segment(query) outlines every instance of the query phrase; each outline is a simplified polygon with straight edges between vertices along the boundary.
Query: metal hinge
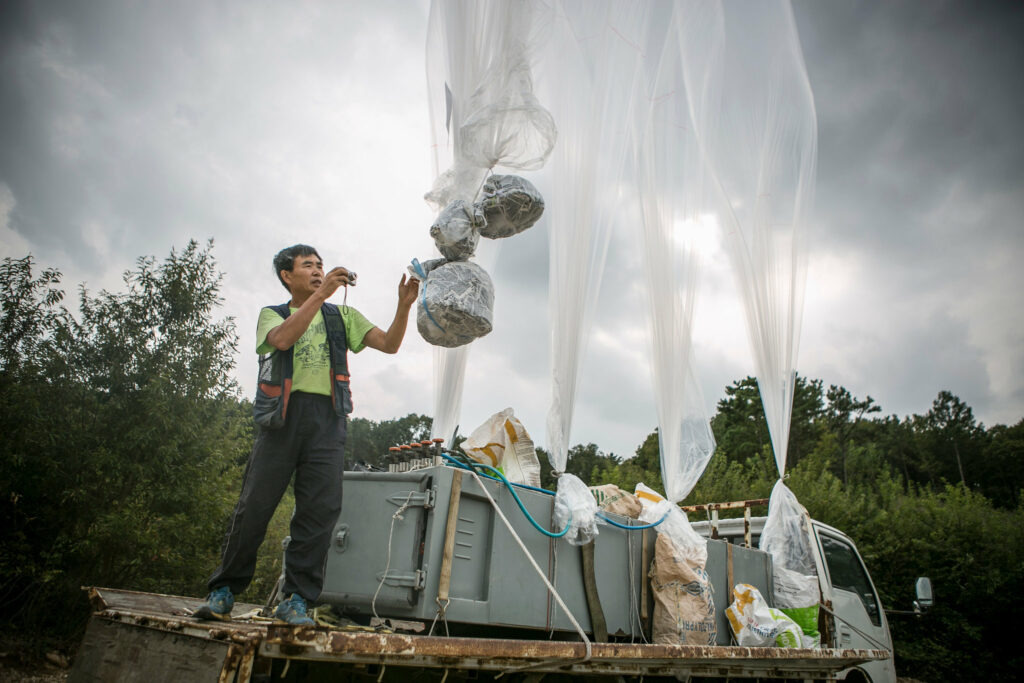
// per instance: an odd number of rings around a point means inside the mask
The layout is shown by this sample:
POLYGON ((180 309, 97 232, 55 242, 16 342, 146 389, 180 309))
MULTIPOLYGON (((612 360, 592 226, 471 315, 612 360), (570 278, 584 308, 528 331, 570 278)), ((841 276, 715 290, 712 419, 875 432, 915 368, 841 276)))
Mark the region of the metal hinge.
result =
POLYGON ((385 574, 377 573, 377 578, 389 586, 408 587, 414 590, 424 590, 426 573, 422 570, 415 570, 411 572, 390 571, 385 574))
POLYGON ((387 501, 397 507, 408 506, 417 506, 426 509, 432 509, 436 501, 436 488, 431 488, 424 491, 412 491, 400 492, 393 494, 387 498, 387 501))

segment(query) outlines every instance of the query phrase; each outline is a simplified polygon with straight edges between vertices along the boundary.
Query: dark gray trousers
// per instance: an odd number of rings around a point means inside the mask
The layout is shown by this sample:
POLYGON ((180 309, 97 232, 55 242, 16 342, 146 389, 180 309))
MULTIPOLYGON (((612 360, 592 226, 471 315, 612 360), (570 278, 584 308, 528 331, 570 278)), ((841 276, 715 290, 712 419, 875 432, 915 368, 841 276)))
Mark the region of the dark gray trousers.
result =
POLYGON ((285 425, 279 430, 259 429, 243 479, 242 490, 223 543, 221 563, 208 582, 209 590, 227 585, 234 594, 242 593, 254 576, 258 549, 264 538, 269 523, 294 473, 295 511, 290 528, 291 539, 286 552, 283 594, 297 593, 310 602, 316 602, 322 590, 324 569, 331 534, 341 509, 346 419, 335 414, 329 397, 299 392, 290 395, 285 425))

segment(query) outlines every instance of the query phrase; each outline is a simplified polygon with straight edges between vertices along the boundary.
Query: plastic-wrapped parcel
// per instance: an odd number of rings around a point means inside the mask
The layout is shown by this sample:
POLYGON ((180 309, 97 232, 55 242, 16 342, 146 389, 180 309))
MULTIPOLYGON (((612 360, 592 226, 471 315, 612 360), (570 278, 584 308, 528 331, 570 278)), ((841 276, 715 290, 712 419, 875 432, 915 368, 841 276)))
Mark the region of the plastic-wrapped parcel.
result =
POLYGON ((711 585, 706 569, 707 555, 707 541, 692 529, 684 511, 641 483, 636 486, 636 494, 644 507, 639 520, 649 524, 663 520, 657 527, 658 533, 655 549, 655 558, 649 573, 654 601, 654 611, 652 627, 654 644, 685 645, 716 645, 717 629, 711 585))
POLYGON ((430 229, 430 234, 442 255, 450 261, 464 261, 474 255, 479 239, 480 229, 484 224, 484 212, 477 206, 468 204, 462 200, 456 200, 447 206, 439 215, 430 229))
POLYGON ((463 451, 476 461, 500 469, 511 482, 537 487, 541 486, 540 471, 540 464, 533 441, 510 407, 493 415, 475 430, 471 434, 461 445, 463 451))
POLYGON ((801 626, 805 637, 804 647, 820 647, 820 635, 817 629, 818 620, 819 588, 807 522, 808 517, 796 497, 780 479, 774 486, 770 499, 768 516, 760 539, 759 548, 772 555, 775 605, 801 626))
POLYGON ((493 239, 504 238, 518 234, 533 226, 544 212, 544 200, 533 184, 521 177, 513 175, 491 175, 483 185, 481 200, 476 205, 483 213, 487 223, 479 229, 482 236, 493 239))
POLYGON ((420 301, 417 311, 417 328, 424 340, 433 345, 452 348, 464 345, 489 333, 492 328, 494 289, 490 276, 479 266, 469 261, 448 261, 437 259, 421 264, 426 277, 421 280, 420 301))
POLYGON ((595 539, 598 534, 598 505, 589 488, 575 475, 564 473, 559 477, 555 499, 554 520, 557 531, 561 531, 569 522, 570 528, 564 538, 572 545, 583 545, 595 539))

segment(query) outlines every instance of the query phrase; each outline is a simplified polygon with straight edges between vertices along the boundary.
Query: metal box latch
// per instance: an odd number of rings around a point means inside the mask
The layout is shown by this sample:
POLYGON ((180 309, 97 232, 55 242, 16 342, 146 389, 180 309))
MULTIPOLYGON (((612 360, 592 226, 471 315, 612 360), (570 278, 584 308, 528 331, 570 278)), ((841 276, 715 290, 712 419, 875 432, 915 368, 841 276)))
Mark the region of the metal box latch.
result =
POLYGON ((387 498, 388 502, 398 507, 407 506, 417 506, 426 509, 433 509, 436 499, 436 488, 431 488, 424 491, 414 491, 400 492, 393 494, 387 498))
POLYGON ((423 590, 425 586, 425 572, 422 570, 415 570, 412 572, 389 571, 385 574, 377 574, 377 579, 390 586, 407 587, 416 590, 423 590))

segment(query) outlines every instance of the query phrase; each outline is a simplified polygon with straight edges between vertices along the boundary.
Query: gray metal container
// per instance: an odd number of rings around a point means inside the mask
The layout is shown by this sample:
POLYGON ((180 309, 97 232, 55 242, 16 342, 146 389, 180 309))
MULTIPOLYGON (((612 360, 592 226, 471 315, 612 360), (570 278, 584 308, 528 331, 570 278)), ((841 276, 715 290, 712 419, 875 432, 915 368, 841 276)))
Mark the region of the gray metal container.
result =
MULTIPOLYGON (((446 619, 450 623, 570 632, 574 630, 470 473, 445 466, 398 473, 346 472, 343 510, 336 525, 328 557, 321 601, 338 606, 346 613, 432 622, 438 612, 447 532, 450 525, 453 537, 446 619), (454 476, 461 479, 455 508, 451 497, 454 476), (455 512, 455 523, 448 525, 449 510, 455 512)), ((647 577, 654 546, 654 530, 630 531, 603 524, 595 542, 595 580, 609 634, 641 639, 652 606, 647 577)), ((581 550, 563 539, 551 540, 532 527, 503 483, 482 477, 484 485, 585 631, 593 632, 583 582, 581 550)), ((724 611, 732 599, 732 585, 745 582, 755 586, 770 600, 773 594, 771 558, 766 552, 709 539, 707 570, 712 585, 718 631, 716 644, 729 645, 732 634, 724 611)), ((517 494, 536 521, 546 529, 552 529, 553 495, 517 487, 517 494)), ((622 525, 641 526, 638 521, 609 514, 622 525)))
POLYGON ((769 602, 773 599, 772 560, 769 554, 757 549, 749 548, 722 540, 708 540, 707 548, 708 554, 706 568, 712 587, 717 626, 717 634, 716 645, 730 645, 732 634, 725 611, 732 601, 732 587, 740 583, 753 584, 769 602), (731 566, 732 581, 728 580, 731 566))
MULTIPOLYGON (((338 606, 346 613, 405 619, 431 622, 437 614, 449 510, 455 510, 448 599, 445 615, 448 622, 559 631, 575 631, 570 621, 551 599, 544 584, 470 473, 444 465, 403 473, 346 472, 343 509, 337 523, 328 557, 321 601, 338 606), (451 508, 453 476, 461 477, 461 491, 455 508, 451 508)), ((643 533, 602 525, 595 543, 595 579, 609 634, 641 637, 641 593, 647 573, 642 561, 643 533)), ((502 482, 481 478, 491 495, 583 628, 592 631, 584 588, 580 549, 562 539, 552 540, 532 527, 502 482)), ((553 495, 517 487, 519 498, 541 526, 552 529, 553 495)), ((637 521, 612 515, 620 524, 641 525, 637 521)))

